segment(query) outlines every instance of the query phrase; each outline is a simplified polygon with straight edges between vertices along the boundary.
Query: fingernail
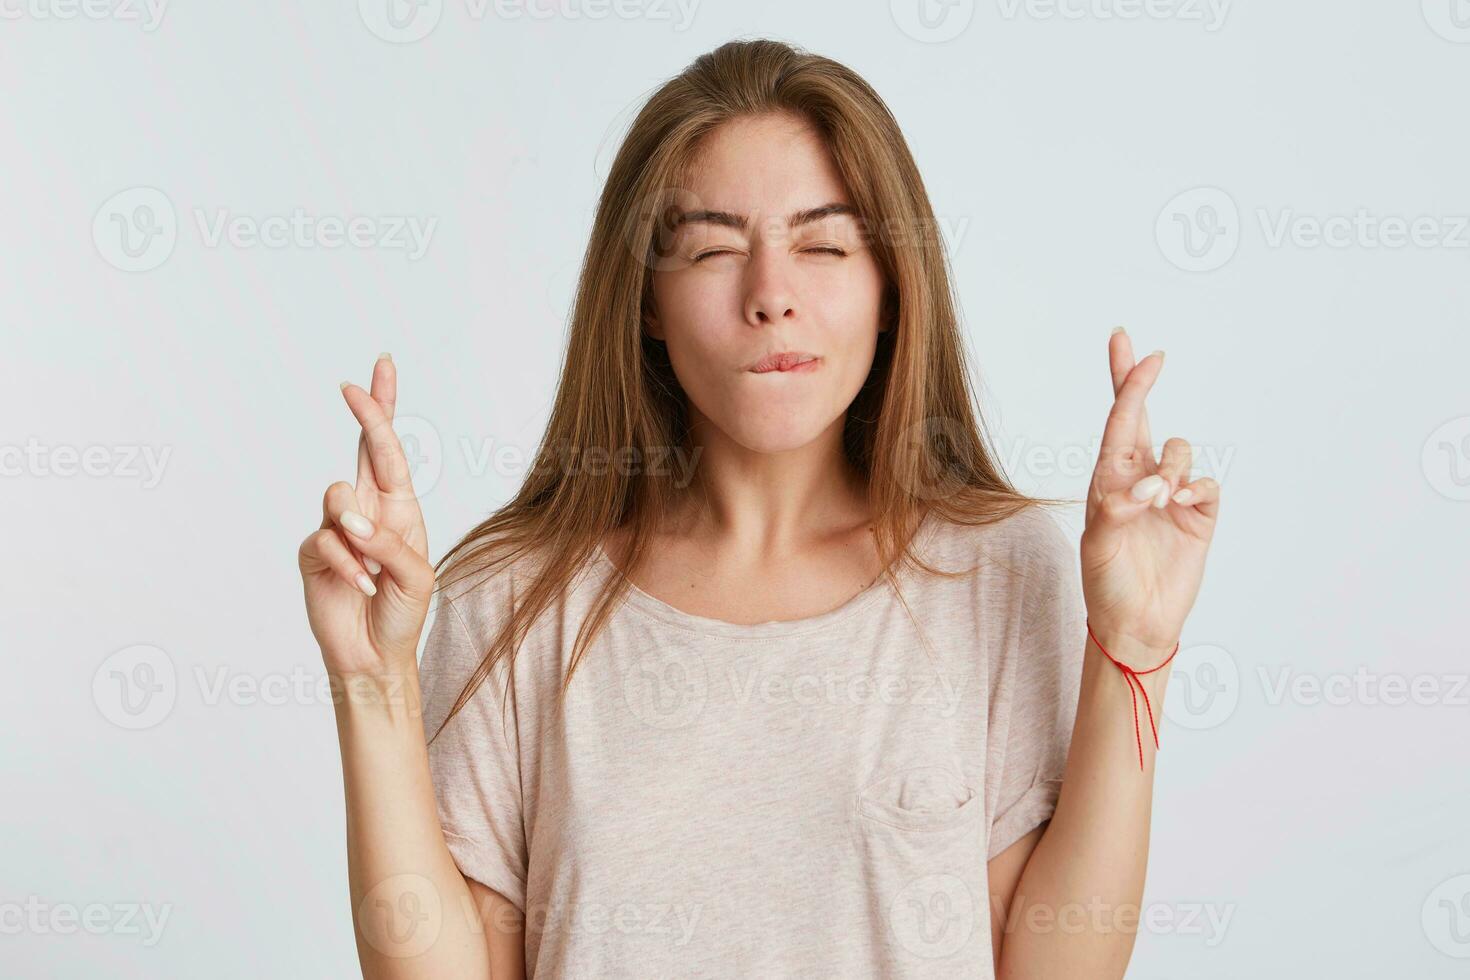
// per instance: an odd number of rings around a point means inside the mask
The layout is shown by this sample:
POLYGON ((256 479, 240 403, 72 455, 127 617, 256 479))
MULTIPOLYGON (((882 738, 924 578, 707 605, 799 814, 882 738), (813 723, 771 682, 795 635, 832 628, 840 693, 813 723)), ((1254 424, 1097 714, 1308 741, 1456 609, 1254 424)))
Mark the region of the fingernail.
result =
POLYGON ((343 511, 339 522, 351 533, 360 538, 370 538, 373 533, 373 525, 365 517, 352 511, 343 511))
POLYGON ((1167 485, 1162 477, 1157 474, 1153 474, 1137 482, 1130 490, 1131 497, 1137 501, 1149 500, 1159 492, 1160 488, 1167 485))
POLYGON ((379 360, 392 360, 391 354, 385 351, 380 353, 379 356, 379 360))
POLYGON ((371 596, 375 595, 376 591, 376 587, 370 578, 366 574, 360 573, 356 577, 356 584, 366 595, 371 596))
POLYGON ((339 390, 344 390, 352 382, 346 381, 342 381, 339 386, 339 390))
POLYGON ((1192 491, 1186 488, 1182 488, 1175 493, 1171 499, 1178 504, 1186 504, 1191 499, 1193 495, 1192 491))
POLYGON ((1162 363, 1164 356, 1164 351, 1161 349, 1152 352, 1150 356, 1157 355, 1162 363))
POLYGON ((1120 325, 1113 328, 1110 335, 1115 335, 1119 333, 1125 332, 1125 328, 1120 325))
POLYGON ((1169 498, 1168 484, 1166 483, 1160 490, 1157 497, 1152 501, 1153 508, 1160 509, 1167 505, 1169 498))
POLYGON ((364 565, 369 573, 375 575, 381 571, 381 567, 380 563, 368 556, 363 556, 364 565))

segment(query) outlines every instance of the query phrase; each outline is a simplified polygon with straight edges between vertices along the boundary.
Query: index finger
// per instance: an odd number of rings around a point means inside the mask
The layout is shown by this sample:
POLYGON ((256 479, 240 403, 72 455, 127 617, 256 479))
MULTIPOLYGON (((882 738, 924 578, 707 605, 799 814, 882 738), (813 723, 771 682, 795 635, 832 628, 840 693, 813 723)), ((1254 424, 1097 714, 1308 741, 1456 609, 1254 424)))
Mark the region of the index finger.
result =
MULTIPOLYGON (((373 365, 370 395, 383 407, 385 414, 390 421, 394 416, 396 405, 396 368, 389 353, 383 351, 373 365)), ((359 438, 357 465, 359 486, 366 484, 371 488, 375 483, 372 465, 366 443, 365 433, 359 438)))
MULTIPOLYGON (((1113 391, 1117 394, 1135 362, 1130 338, 1125 329, 1120 326, 1115 328, 1109 342, 1109 357, 1113 391)), ((1153 452, 1146 410, 1141 413, 1137 441, 1140 452, 1148 455, 1149 461, 1153 462, 1153 452)))
POLYGON ((342 382, 341 389, 351 411, 362 427, 362 432, 372 466, 374 479, 380 492, 399 498, 413 498, 410 469, 398 438, 384 409, 372 395, 350 382, 342 382))
POLYGON ((1154 351, 1139 361, 1129 372, 1116 396, 1104 430, 1101 447, 1103 453, 1115 456, 1136 449, 1145 399, 1161 369, 1163 358, 1163 351, 1154 351))

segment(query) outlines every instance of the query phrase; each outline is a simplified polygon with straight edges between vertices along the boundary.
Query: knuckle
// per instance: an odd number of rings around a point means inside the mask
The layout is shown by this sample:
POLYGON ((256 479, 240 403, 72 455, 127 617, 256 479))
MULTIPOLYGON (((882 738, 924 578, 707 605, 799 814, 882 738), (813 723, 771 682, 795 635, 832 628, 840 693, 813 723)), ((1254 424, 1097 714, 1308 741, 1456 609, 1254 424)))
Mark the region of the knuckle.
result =
POLYGON ((344 481, 339 480, 329 485, 324 492, 323 497, 323 504, 329 504, 336 497, 340 496, 344 492, 352 493, 352 485, 344 481))
POLYGON ((323 530, 319 529, 307 535, 301 542, 298 548, 298 559, 303 560, 309 558, 320 558, 323 553, 323 530))

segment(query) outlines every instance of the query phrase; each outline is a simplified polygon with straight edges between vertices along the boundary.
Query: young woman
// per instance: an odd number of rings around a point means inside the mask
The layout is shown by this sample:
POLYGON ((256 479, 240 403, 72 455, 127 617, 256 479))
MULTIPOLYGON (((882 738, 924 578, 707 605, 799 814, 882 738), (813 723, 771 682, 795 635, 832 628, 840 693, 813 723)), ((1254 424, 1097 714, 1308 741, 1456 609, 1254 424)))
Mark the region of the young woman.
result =
POLYGON ((1219 502, 1213 480, 1189 481, 1190 444, 1173 437, 1154 460, 1143 403, 1163 364, 1161 351, 1135 362, 1126 333, 1108 341, 1113 403, 1087 501, 1080 567, 1055 520, 1009 484, 983 440, 934 213, 896 122, 874 91, 846 67, 769 40, 730 43, 700 58, 650 98, 622 145, 600 200, 572 317, 569 346, 538 464, 517 494, 431 567, 424 525, 391 422, 398 389, 393 361, 380 357, 369 390, 343 383, 345 400, 361 427, 357 481, 327 488, 321 525, 299 552, 310 623, 337 689, 351 894, 365 977, 1121 977, 1132 950, 1146 865, 1154 758, 1138 697, 1155 725, 1181 627, 1198 591, 1219 502), (414 657, 434 592, 440 595, 420 666, 414 657))

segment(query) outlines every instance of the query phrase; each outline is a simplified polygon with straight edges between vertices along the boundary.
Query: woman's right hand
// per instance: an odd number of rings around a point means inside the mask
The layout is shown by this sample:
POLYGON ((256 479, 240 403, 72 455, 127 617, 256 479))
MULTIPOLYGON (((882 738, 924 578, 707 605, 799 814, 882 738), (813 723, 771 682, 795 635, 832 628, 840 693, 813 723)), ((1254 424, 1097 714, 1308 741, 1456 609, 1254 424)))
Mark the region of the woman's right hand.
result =
POLYGON ((420 508, 411 484, 409 466, 391 422, 396 396, 396 368, 386 354, 375 363, 371 393, 349 382, 342 385, 343 396, 361 427, 356 487, 341 480, 326 488, 321 527, 304 539, 298 554, 310 627, 320 647, 328 674, 335 677, 378 676, 416 670, 416 652, 435 583, 435 574, 427 558, 427 538, 420 508))

